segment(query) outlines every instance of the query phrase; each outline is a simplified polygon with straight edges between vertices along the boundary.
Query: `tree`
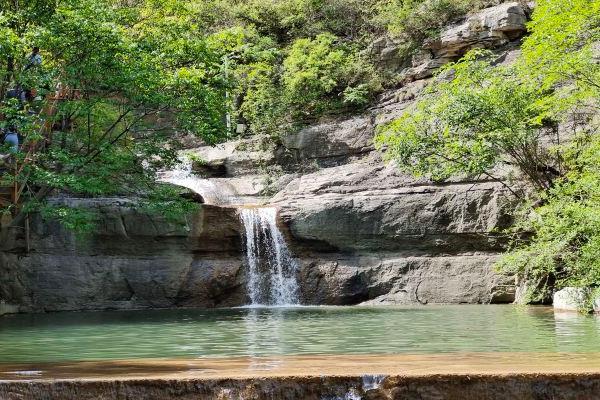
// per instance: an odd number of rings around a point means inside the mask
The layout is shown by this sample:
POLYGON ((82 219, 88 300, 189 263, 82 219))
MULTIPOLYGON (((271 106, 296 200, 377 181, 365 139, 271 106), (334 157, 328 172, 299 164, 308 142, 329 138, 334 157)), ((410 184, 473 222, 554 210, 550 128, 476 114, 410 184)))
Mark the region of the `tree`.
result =
POLYGON ((595 131, 591 136, 583 135, 569 145, 569 151, 564 151, 567 174, 551 189, 543 194, 545 200, 544 204, 533 211, 529 208, 525 208, 517 226, 513 228, 514 232, 531 232, 532 237, 527 240, 516 234, 512 249, 501 260, 498 266, 503 272, 520 276, 528 285, 525 301, 539 302, 551 295, 552 290, 567 286, 586 287, 600 287, 600 139, 595 131))
POLYGON ((345 103, 351 105, 363 105, 369 102, 370 95, 378 90, 380 84, 373 69, 366 65, 363 59, 347 44, 330 34, 320 34, 314 39, 298 39, 292 45, 283 63, 283 71, 282 81, 285 99, 300 118, 304 118, 321 114, 328 110, 339 108, 345 103))
POLYGON ((600 251, 599 221, 600 199, 600 139, 598 135, 598 124, 600 87, 600 1, 575 0, 560 2, 546 0, 537 3, 530 29, 531 34, 523 45, 523 54, 520 61, 523 71, 531 82, 550 93, 542 101, 548 113, 568 121, 573 127, 572 137, 559 149, 564 162, 564 173, 550 190, 541 193, 543 206, 523 212, 515 231, 531 232, 531 240, 523 240, 517 235, 511 249, 499 264, 501 271, 516 274, 526 281, 530 290, 524 301, 539 301, 547 297, 554 290, 569 286, 598 288, 600 284, 600 266, 598 262, 600 251))
MULTIPOLYGON (((429 87, 424 99, 417 103, 415 107, 379 131, 376 142, 380 148, 386 147, 386 158, 397 160, 401 168, 417 176, 427 175, 435 180, 442 180, 457 174, 492 177, 491 169, 500 162, 516 166, 535 187, 542 190, 550 187, 558 172, 554 167, 550 153, 541 145, 542 127, 550 122, 540 101, 545 95, 544 91, 524 78, 520 78, 514 66, 494 66, 491 53, 473 51, 458 62, 446 67, 436 81, 429 87)), ((519 197, 523 196, 511 189, 519 197)))
MULTIPOLYGON (((23 190, 24 208, 15 203, 10 207, 19 212, 12 224, 20 223, 25 213, 45 207, 43 200, 55 190, 87 196, 116 195, 142 196, 175 211, 189 209, 189 204, 181 203, 173 192, 154 184, 156 171, 176 162, 178 145, 176 137, 181 132, 197 134, 208 142, 215 142, 227 136, 224 120, 225 108, 225 84, 219 58, 207 48, 202 27, 195 23, 193 12, 184 1, 138 1, 133 5, 114 0, 62 0, 43 17, 15 12, 4 15, 5 21, 20 19, 19 30, 9 24, 0 25, 0 29, 9 30, 12 46, 11 54, 2 56, 13 58, 11 71, 9 60, 4 64, 11 85, 37 89, 40 101, 29 101, 26 105, 13 101, 4 101, 0 111, 5 117, 2 126, 15 125, 24 138, 23 151, 17 155, 17 174, 3 174, 3 181, 17 181, 23 190), (35 44, 43 44, 44 65, 24 71, 22 60, 26 59, 23 50, 35 44)), ((67 221, 70 213, 60 211, 57 215, 67 221)))

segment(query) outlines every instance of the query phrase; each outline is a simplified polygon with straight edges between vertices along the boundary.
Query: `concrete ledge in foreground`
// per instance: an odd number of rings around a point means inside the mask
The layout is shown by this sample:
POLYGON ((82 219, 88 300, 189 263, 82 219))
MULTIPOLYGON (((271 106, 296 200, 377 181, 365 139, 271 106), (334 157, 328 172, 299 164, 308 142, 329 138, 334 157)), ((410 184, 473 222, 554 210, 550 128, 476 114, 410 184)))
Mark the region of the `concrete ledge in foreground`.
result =
POLYGON ((45 364, 0 364, 0 399, 5 400, 106 400, 110 399, 137 400, 234 400, 290 399, 323 400, 509 400, 524 399, 529 400, 600 399, 600 354, 535 354, 487 353, 477 354, 367 356, 316 356, 222 359, 169 360, 133 360, 45 364))

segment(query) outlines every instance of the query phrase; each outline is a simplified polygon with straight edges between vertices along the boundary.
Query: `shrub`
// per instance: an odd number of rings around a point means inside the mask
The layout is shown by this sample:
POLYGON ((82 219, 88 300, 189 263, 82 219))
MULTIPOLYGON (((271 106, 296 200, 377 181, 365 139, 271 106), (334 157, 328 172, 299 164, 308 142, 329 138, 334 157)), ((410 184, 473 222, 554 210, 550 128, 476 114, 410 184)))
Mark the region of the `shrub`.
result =
POLYGON ((514 228, 515 232, 531 232, 534 236, 529 240, 516 240, 513 244, 513 250, 503 257, 497 266, 505 273, 516 274, 527 280, 531 286, 537 288, 528 301, 538 301, 548 296, 550 291, 568 286, 584 287, 600 285, 600 140, 597 135, 581 137, 568 146, 566 165, 570 171, 550 190, 544 194, 545 205, 534 209, 526 207, 519 224, 514 228))
POLYGON ((541 132, 543 108, 539 107, 538 100, 544 95, 538 88, 515 76, 514 67, 493 67, 487 53, 476 51, 470 53, 462 60, 445 69, 454 75, 452 80, 439 79, 431 86, 423 99, 399 118, 381 129, 376 138, 376 144, 381 148, 385 146, 387 158, 397 160, 401 168, 417 176, 425 175, 436 180, 442 180, 456 174, 465 174, 473 176, 490 175, 489 170, 501 161, 516 166, 531 183, 541 190, 550 187, 553 177, 550 156, 539 143, 541 132), (485 54, 488 58, 480 59, 485 54))
POLYGON ((321 114, 326 110, 332 108, 339 108, 344 101, 358 105, 366 103, 371 93, 378 88, 378 83, 373 70, 360 57, 357 51, 331 34, 322 34, 313 39, 299 39, 294 42, 283 64, 284 70, 282 78, 286 100, 300 116, 307 117, 321 114))

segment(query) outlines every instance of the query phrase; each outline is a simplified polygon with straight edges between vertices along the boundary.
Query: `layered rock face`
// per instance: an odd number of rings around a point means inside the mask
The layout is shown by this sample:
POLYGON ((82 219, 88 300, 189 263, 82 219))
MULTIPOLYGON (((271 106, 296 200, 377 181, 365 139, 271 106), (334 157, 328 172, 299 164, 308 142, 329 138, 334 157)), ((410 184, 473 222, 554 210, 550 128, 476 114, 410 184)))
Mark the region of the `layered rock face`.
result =
MULTIPOLYGON (((494 233, 509 225, 510 198, 500 183, 489 181, 457 181, 440 184, 415 180, 398 172, 394 165, 385 165, 377 153, 371 152, 352 162, 298 176, 285 186, 271 201, 279 207, 281 218, 289 229, 289 235, 302 264, 303 294, 307 302, 334 304, 360 303, 366 301, 373 303, 472 303, 511 300, 509 283, 493 272, 493 264, 502 245, 502 239, 494 233)), ((357 138, 346 137, 347 143, 356 143, 357 138)), ((355 129, 354 133, 365 135, 364 129, 355 129)), ((363 126, 360 118, 355 126, 363 126)))
POLYGON ((12 243, 5 243, 0 266, 0 296, 4 301, 4 310, 13 312, 180 307, 208 307, 237 305, 245 303, 245 290, 240 248, 239 224, 235 210, 205 206, 197 213, 182 221, 170 222, 160 217, 135 211, 130 200, 108 199, 83 200, 69 199, 66 204, 94 209, 99 214, 99 225, 92 237, 77 237, 56 223, 44 222, 37 218, 32 221, 31 250, 26 253, 22 237, 12 243))
POLYGON ((526 24, 533 5, 522 2, 507 2, 486 9, 466 17, 462 20, 442 30, 438 38, 426 42, 419 51, 409 59, 405 59, 399 56, 401 44, 388 37, 382 37, 371 46, 371 53, 381 68, 392 73, 399 73, 401 82, 408 82, 431 77, 435 70, 447 63, 458 59, 470 50, 477 48, 494 50, 513 47, 526 32, 526 24))
MULTIPOLYGON (((505 242, 497 232, 510 224, 511 198, 500 182, 459 178, 439 184, 404 176, 393 164, 385 164, 380 153, 374 149, 373 140, 377 127, 402 114, 418 97, 431 73, 411 75, 403 87, 383 94, 377 105, 362 115, 323 122, 283 136, 277 141, 253 137, 214 147, 201 147, 194 150, 202 162, 194 164, 195 173, 236 192, 241 202, 271 204, 279 209, 281 228, 300 264, 299 277, 302 301, 309 304, 393 303, 397 304, 510 302, 514 299, 513 281, 494 272, 493 265, 505 242)), ((247 302, 240 222, 235 209, 203 205, 200 212, 177 224, 134 211, 126 201, 113 199, 71 200, 99 210, 101 228, 90 238, 77 239, 56 224, 33 220, 31 251, 25 253, 23 239, 4 243, 0 266, 0 312, 190 306, 207 307, 240 305, 247 302)), ((515 55, 511 45, 524 33, 527 9, 517 3, 506 3, 483 11, 444 31, 436 43, 425 44, 431 56, 422 60, 423 70, 446 63, 474 47, 496 48, 503 59, 509 60, 515 55)))

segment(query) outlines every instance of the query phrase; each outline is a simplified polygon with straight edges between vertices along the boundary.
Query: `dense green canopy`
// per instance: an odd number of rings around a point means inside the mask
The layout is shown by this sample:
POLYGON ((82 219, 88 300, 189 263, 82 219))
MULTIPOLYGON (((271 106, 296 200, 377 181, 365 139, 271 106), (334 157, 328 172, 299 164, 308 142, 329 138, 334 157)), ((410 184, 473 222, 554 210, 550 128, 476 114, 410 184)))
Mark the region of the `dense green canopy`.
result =
MULTIPOLYGON (((16 178, 24 189, 25 211, 45 207, 41 201, 54 189, 88 196, 121 194, 146 196, 164 204, 165 210, 180 211, 182 204, 170 190, 153 184, 155 171, 176 162, 177 136, 184 133, 197 135, 209 142, 221 141, 228 133, 224 125, 226 83, 222 73, 219 55, 209 48, 202 28, 184 2, 123 2, 107 0, 78 0, 44 1, 32 2, 3 1, 0 17, 0 68, 4 71, 2 85, 2 128, 17 129, 23 140, 22 151, 16 155, 19 174, 3 173, 4 185, 16 178), (6 89, 35 90, 37 97, 26 102, 5 98, 6 89), (42 65, 29 65, 28 55, 34 45, 41 47, 42 65)), ((63 217, 65 223, 75 226, 83 222, 80 214, 46 209, 47 214, 63 217)))

